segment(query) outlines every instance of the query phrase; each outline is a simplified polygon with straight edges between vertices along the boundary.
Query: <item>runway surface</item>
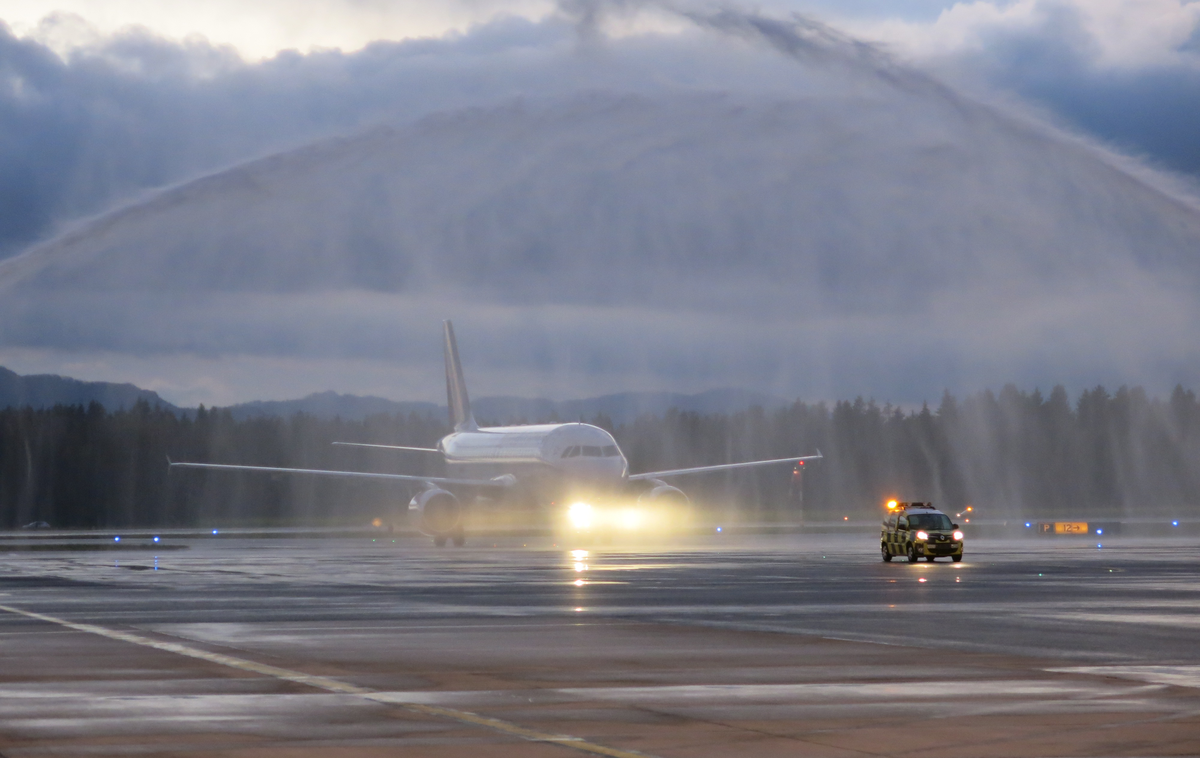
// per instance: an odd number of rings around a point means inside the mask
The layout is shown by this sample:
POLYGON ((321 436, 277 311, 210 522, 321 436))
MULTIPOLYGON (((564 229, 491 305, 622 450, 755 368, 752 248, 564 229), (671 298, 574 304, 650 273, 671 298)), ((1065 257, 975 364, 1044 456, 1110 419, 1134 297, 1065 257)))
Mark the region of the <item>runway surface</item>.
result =
POLYGON ((1174 541, 970 541, 964 563, 881 563, 872 534, 696 539, 669 545, 586 550, 548 538, 472 544, 458 551, 404 538, 187 539, 105 551, 0 552, 0 756, 59 755, 344 756, 630 756, 1200 756, 1200 546, 1174 541))

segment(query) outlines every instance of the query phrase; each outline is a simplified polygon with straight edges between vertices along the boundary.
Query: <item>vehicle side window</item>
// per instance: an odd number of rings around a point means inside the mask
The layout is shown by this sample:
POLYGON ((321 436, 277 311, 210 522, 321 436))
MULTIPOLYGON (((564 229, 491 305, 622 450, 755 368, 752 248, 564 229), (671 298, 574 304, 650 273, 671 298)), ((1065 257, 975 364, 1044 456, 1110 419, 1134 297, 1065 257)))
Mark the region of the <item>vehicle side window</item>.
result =
POLYGON ((582 446, 582 455, 586 457, 602 457, 601 449, 599 446, 582 446))
POLYGON ((897 516, 894 514, 885 521, 885 525, 890 529, 894 530, 896 526, 897 522, 897 516))
POLYGON ((603 446, 603 453, 604 457, 615 457, 619 455, 618 447, 614 445, 603 446))
POLYGON ((896 528, 907 530, 908 526, 908 521, 907 517, 900 517, 896 528))

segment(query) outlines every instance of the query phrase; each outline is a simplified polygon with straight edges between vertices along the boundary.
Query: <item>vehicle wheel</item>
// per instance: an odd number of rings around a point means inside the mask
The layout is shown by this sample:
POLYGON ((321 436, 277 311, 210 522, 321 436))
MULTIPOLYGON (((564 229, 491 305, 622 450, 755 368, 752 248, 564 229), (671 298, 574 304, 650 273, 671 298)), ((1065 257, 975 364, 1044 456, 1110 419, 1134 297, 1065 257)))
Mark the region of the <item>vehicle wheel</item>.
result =
POLYGON ((444 536, 437 536, 433 538, 433 540, 435 546, 440 548, 446 546, 447 538, 444 536))
POLYGON ((916 563, 918 560, 918 556, 916 550, 915 544, 910 543, 907 548, 907 557, 909 563, 916 563))
POLYGON ((891 554, 886 544, 881 544, 881 554, 883 562, 890 562, 893 556, 891 554))
POLYGON ((461 529, 455 531, 452 537, 453 545, 456 547, 460 547, 464 546, 466 541, 465 532, 461 529))
POLYGON ((963 557, 962 554, 956 554, 958 555, 953 555, 952 558, 953 562, 961 562, 963 557))

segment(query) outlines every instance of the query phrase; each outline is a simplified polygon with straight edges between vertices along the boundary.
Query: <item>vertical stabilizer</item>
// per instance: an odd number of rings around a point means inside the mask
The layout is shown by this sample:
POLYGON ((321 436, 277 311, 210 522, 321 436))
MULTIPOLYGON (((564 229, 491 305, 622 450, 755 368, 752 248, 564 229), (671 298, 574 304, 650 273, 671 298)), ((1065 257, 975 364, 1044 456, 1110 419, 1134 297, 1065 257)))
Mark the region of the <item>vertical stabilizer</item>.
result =
POLYGON ((447 319, 444 323, 444 346, 448 402, 450 422, 455 431, 472 430, 479 428, 471 412, 469 399, 459 358, 452 322, 447 319))

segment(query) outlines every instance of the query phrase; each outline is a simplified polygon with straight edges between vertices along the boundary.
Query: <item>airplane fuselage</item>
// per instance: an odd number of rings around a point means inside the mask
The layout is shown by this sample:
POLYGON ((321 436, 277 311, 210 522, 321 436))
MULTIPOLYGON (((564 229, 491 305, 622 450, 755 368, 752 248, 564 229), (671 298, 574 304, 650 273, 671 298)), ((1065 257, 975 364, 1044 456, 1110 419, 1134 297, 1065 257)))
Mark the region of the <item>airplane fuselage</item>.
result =
POLYGON ((484 479, 503 476, 512 476, 523 490, 538 499, 568 498, 573 492, 586 491, 617 492, 627 485, 628 463, 611 434, 601 428, 581 423, 499 427, 455 432, 442 439, 437 446, 444 456, 448 476, 467 479, 484 479))

